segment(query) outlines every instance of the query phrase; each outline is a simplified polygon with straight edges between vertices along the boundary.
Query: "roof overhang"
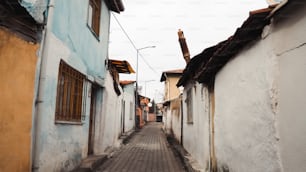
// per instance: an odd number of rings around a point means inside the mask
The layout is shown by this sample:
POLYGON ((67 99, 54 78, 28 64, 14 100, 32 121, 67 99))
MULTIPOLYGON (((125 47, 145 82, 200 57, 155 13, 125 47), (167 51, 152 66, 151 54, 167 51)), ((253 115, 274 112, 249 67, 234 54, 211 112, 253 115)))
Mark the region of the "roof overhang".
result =
POLYGON ((0 26, 4 27, 15 33, 27 41, 33 42, 35 43, 40 41, 40 36, 42 29, 42 24, 37 23, 34 18, 30 15, 26 8, 22 7, 18 0, 1 0, 0 3, 0 26))
POLYGON ((188 83, 192 81, 198 81, 199 83, 203 83, 207 85, 210 85, 216 74, 228 61, 240 52, 243 48, 259 38, 261 35, 263 28, 270 23, 270 18, 268 17, 270 13, 274 7, 266 8, 250 12, 248 19, 237 29, 233 36, 230 37, 226 40, 221 42, 214 46, 210 47, 206 49, 201 53, 192 58, 190 62, 186 67, 180 79, 177 84, 177 86, 184 86, 188 83))
POLYGON ((124 6, 121 0, 105 0, 105 2, 109 9, 112 11, 119 13, 123 11, 124 11, 124 6))
POLYGON ((109 59, 108 62, 108 64, 116 69, 118 73, 124 73, 126 74, 135 73, 135 72, 131 66, 127 61, 123 60, 124 61, 118 60, 113 60, 109 59))
POLYGON ((166 80, 168 76, 172 76, 176 77, 174 76, 180 77, 182 75, 183 71, 183 69, 178 69, 174 70, 171 70, 162 72, 162 73, 161 77, 160 82, 162 82, 166 80))

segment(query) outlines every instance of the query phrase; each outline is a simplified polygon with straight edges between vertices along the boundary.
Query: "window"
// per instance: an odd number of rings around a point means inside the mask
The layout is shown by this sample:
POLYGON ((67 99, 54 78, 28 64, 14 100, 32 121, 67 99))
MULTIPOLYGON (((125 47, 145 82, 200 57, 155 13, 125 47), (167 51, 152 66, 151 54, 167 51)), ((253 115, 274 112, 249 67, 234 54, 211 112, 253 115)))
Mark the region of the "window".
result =
POLYGON ((100 22, 101 5, 101 0, 89 0, 88 15, 88 19, 87 23, 88 25, 95 34, 97 36, 99 36, 100 22))
POLYGON ((56 104, 55 119, 57 121, 81 122, 82 111, 83 99, 82 101, 83 95, 83 85, 85 78, 85 76, 76 70, 66 64, 65 62, 61 61, 60 64, 58 77, 57 94, 56 104))
POLYGON ((187 92, 186 105, 187 103, 187 123, 192 124, 193 122, 193 109, 192 105, 193 107, 192 96, 192 89, 189 89, 187 92))

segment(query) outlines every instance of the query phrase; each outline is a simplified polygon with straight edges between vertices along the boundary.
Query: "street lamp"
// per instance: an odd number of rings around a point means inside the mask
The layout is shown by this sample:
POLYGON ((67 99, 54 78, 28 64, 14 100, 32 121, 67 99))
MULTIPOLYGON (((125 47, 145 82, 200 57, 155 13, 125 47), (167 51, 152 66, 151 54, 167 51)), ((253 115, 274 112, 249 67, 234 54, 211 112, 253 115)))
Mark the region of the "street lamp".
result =
POLYGON ((138 69, 139 55, 139 51, 145 49, 150 48, 154 48, 157 46, 148 46, 144 47, 136 49, 137 53, 136 66, 136 92, 135 97, 136 95, 135 99, 136 103, 135 101, 135 127, 137 127, 137 121, 136 119, 137 113, 138 97, 138 69))

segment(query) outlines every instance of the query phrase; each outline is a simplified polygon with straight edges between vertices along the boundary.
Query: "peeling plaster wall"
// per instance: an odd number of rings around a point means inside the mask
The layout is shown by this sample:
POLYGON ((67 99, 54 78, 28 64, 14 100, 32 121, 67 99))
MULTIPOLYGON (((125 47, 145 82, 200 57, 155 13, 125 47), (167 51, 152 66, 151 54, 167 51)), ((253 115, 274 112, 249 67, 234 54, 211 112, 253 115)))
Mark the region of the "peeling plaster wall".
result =
POLYGON ((135 90, 134 84, 131 84, 124 86, 123 91, 124 89, 123 98, 124 102, 125 100, 125 114, 124 118, 125 132, 128 131, 133 130, 133 129, 135 125, 135 97, 134 88, 135 90))
POLYGON ((264 39, 259 41, 248 47, 229 62, 225 66, 216 76, 215 85, 215 150, 219 169, 229 169, 229 171, 246 171, 253 172, 264 171, 269 172, 282 171, 279 152, 279 145, 276 127, 276 122, 278 93, 277 76, 279 75, 278 62, 271 46, 273 41, 270 36, 264 39))
POLYGON ((0 122, 0 171, 6 172, 7 171, 13 171, 17 172, 30 171, 31 167, 31 139, 32 135, 31 130, 33 125, 32 122, 32 116, 34 103, 35 85, 35 79, 37 62, 38 58, 37 53, 39 45, 30 43, 23 40, 5 29, 0 28, 0 113, 1 117, 0 122))
POLYGON ((289 171, 302 172, 306 171, 306 166, 305 162, 306 158, 306 112, 306 108, 305 104, 306 100, 305 93, 306 95, 306 77, 306 36, 305 32, 306 24, 306 2, 301 2, 300 7, 291 10, 286 13, 289 16, 293 16, 288 20, 281 20, 281 18, 276 18, 271 33, 272 31, 271 37, 273 37, 275 47, 274 48, 280 65, 279 88, 279 104, 278 127, 280 143, 280 149, 282 164, 284 171, 289 171))
POLYGON ((170 105, 171 113, 171 121, 172 131, 174 135, 175 138, 180 142, 181 142, 181 109, 181 99, 179 98, 175 98, 177 99, 172 100, 170 105))
MULTIPOLYGON (((91 83, 86 80, 86 89, 83 91, 86 92, 84 109, 85 117, 82 121, 82 125, 60 124, 55 124, 55 109, 59 64, 61 59, 68 63, 72 67, 85 75, 89 78, 97 77, 103 80, 105 76, 105 60, 107 56, 109 32, 110 13, 105 4, 102 2, 100 35, 99 40, 95 37, 87 26, 87 17, 88 1, 78 0, 57 0, 51 5, 46 30, 46 35, 44 48, 42 53, 43 57, 42 68, 40 79, 39 103, 37 109, 37 114, 35 118, 36 128, 36 136, 33 171, 69 171, 75 168, 80 163, 83 158, 87 157, 90 107, 90 93, 91 83)), ((103 125, 103 111, 98 108, 98 113, 96 116, 96 127, 103 131, 96 130, 94 149, 95 154, 101 152, 103 145, 98 144, 102 138, 96 133, 104 132, 104 128, 97 125, 103 125)), ((97 104, 102 104, 104 94, 99 90, 97 97, 97 104)))
POLYGON ((44 13, 47 9, 48 0, 21 0, 20 3, 38 23, 43 23, 44 21, 44 13))
POLYGON ((209 98, 208 89, 201 84, 197 83, 194 84, 190 83, 184 88, 183 99, 183 144, 184 148, 188 151, 193 159, 192 161, 194 167, 200 169, 198 170, 203 170, 208 168, 209 160, 209 98), (186 104, 187 90, 191 88, 193 92, 192 94, 193 100, 192 98, 193 104, 193 124, 187 123, 187 108, 186 104))
MULTIPOLYGON (((82 120, 82 125, 60 124, 55 124, 55 113, 58 71, 60 59, 62 59, 70 65, 84 74, 86 74, 86 66, 77 59, 71 59, 71 52, 64 44, 51 33, 49 33, 48 40, 45 46, 48 47, 46 51, 45 62, 41 77, 40 86, 41 90, 38 110, 38 114, 36 118, 37 123, 35 155, 35 160, 34 165, 35 171, 49 171, 72 170, 87 154, 88 139, 90 102, 90 97, 86 96, 86 106, 85 113, 86 115, 85 120, 82 120)), ((87 83, 87 95, 89 95, 90 85, 91 84, 87 83)))
POLYGON ((229 171, 265 171, 269 172, 280 171, 306 171, 306 164, 305 166, 306 149, 305 104, 306 100, 304 94, 306 91, 305 69, 306 61, 305 55, 306 51, 306 39, 305 30, 306 26, 305 13, 306 10, 305 1, 304 4, 296 8, 283 11, 281 15, 274 17, 271 25, 266 27, 263 32, 263 38, 259 40, 239 54, 224 67, 217 75, 215 83, 215 147, 218 164, 219 169, 229 169, 229 171))

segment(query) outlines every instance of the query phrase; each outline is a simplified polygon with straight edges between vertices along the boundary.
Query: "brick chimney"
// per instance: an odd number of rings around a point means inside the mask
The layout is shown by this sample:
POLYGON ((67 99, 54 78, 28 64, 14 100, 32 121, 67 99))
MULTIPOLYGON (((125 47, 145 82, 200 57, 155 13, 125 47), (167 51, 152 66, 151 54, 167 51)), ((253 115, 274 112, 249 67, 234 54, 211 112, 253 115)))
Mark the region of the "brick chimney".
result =
POLYGON ((183 54, 183 56, 186 62, 186 64, 188 64, 190 60, 190 55, 186 41, 182 30, 180 29, 179 28, 178 34, 180 46, 183 54))

